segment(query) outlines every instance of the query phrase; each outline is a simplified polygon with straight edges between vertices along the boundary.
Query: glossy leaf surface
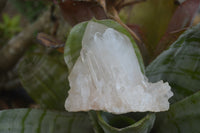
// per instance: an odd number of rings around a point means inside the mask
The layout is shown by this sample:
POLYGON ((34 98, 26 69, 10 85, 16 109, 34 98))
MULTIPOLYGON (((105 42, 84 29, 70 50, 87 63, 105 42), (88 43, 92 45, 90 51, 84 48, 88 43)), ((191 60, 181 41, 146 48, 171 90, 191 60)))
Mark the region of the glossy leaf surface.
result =
POLYGON ((8 110, 0 111, 0 133, 93 133, 93 130, 89 119, 87 114, 85 113, 74 113, 62 112, 45 110, 33 109, 14 109, 12 110, 8 110))
POLYGON ((67 90, 69 89, 68 84, 67 75, 68 77, 68 71, 66 66, 63 61, 62 56, 58 55, 54 58, 50 56, 38 54, 28 56, 20 63, 19 69, 19 73, 21 81, 23 86, 31 97, 42 107, 44 108, 55 109, 60 109, 64 110, 64 102, 67 96, 67 90))
POLYGON ((199 124, 200 122, 200 91, 190 96, 177 103, 173 104, 168 112, 158 114, 157 117, 155 124, 155 125, 152 132, 155 133, 196 133, 200 132, 199 124))
POLYGON ((200 84, 200 24, 190 29, 180 36, 178 40, 167 50, 165 51, 152 62, 147 68, 146 73, 150 81, 155 82, 159 80, 163 80, 169 82, 172 88, 173 93, 174 91, 174 95, 171 99, 172 104, 173 103, 193 94, 198 91, 200 90, 199 88, 200 84))

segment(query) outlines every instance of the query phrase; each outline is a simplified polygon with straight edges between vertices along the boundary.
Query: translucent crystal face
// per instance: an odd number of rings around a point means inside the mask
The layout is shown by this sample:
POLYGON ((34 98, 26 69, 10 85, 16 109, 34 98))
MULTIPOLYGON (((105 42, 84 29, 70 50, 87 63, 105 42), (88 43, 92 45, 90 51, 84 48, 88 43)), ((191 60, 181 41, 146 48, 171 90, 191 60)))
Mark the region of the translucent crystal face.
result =
POLYGON ((84 36, 83 35, 82 48, 80 54, 80 56, 77 60, 69 76, 69 80, 71 89, 69 91, 69 95, 65 103, 66 110, 71 111, 80 111, 97 110, 101 110, 117 114, 125 113, 130 112, 141 112, 150 111, 155 112, 169 110, 169 104, 168 100, 173 94, 170 90, 168 83, 164 83, 160 81, 156 83, 149 83, 145 77, 142 73, 138 62, 137 57, 131 43, 130 39, 125 35, 113 29, 97 23, 93 22, 89 22, 86 29, 84 36))

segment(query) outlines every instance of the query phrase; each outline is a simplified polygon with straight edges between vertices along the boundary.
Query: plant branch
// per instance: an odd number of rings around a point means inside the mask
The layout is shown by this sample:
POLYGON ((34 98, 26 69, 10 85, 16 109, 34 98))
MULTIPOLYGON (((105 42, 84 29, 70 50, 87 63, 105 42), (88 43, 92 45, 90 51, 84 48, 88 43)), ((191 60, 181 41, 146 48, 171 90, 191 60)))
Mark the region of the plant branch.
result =
POLYGON ((97 0, 98 2, 103 8, 105 12, 107 11, 106 2, 106 0, 97 0))
MULTIPOLYGON (((114 5, 108 1, 104 0, 98 0, 98 2, 103 8, 108 17, 116 21, 120 24, 126 29, 128 30, 131 35, 132 35, 136 42, 137 41, 139 43, 141 43, 141 41, 139 37, 135 34, 135 32, 130 29, 127 25, 122 22, 120 18, 117 10, 116 9, 115 5, 114 5)), ((121 4, 125 2, 123 0, 118 2, 121 3, 121 4)), ((135 0, 138 1, 145 1, 143 0, 135 0)))
MULTIPOLYGON (((112 19, 116 21, 126 29, 131 34, 139 48, 143 56, 143 57, 147 63, 147 61, 146 60, 149 55, 145 45, 144 44, 135 32, 131 29, 125 24, 122 22, 120 18, 118 13, 119 9, 118 10, 117 6, 122 5, 134 4, 145 1, 146 0, 137 0, 133 2, 132 0, 130 4, 130 2, 128 3, 129 2, 123 3, 126 1, 124 0, 120 0, 122 1, 118 1, 117 5, 112 5, 114 4, 110 1, 111 2, 107 1, 106 0, 107 4, 106 2, 107 5, 102 5, 102 3, 98 3, 102 6, 105 6, 106 8, 107 9, 103 11, 105 11, 107 16, 112 19)), ((103 0, 104 2, 106 1, 104 0, 103 0)))
POLYGON ((133 30, 130 29, 127 25, 122 22, 118 14, 118 13, 114 7, 111 7, 109 11, 108 16, 109 17, 114 20, 118 22, 120 24, 126 29, 128 30, 131 35, 132 35, 136 42, 137 41, 139 43, 141 43, 141 40, 140 39, 133 30))
POLYGON ((30 25, 26 28, 20 33, 16 36, 14 37, 1 49, 0 54, 1 59, 0 60, 0 73, 3 73, 9 70, 14 67, 14 66, 18 61, 24 53, 28 47, 32 42, 34 39, 34 34, 36 31, 40 31, 40 30, 44 29, 45 25, 47 25, 48 21, 50 21, 49 16, 50 16, 50 12, 48 11, 44 13, 38 18, 38 20, 34 23, 30 25))
POLYGON ((139 4, 138 3, 146 1, 147 0, 135 0, 131 1, 125 1, 119 5, 118 4, 117 9, 121 10, 119 9, 123 8, 127 6, 130 6, 135 4, 139 4))

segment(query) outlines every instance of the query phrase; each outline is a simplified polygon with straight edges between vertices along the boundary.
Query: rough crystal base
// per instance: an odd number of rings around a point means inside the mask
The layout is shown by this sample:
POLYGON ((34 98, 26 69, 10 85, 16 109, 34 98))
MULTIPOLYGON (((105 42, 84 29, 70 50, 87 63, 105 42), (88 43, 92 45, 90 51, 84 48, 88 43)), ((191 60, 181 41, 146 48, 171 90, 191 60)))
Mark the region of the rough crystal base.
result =
POLYGON ((71 89, 69 91, 69 95, 65 103, 66 110, 71 111, 78 111, 101 110, 109 112, 116 114, 131 112, 141 112, 150 111, 155 112, 164 111, 169 109, 169 104, 168 99, 174 94, 169 90, 171 89, 168 83, 164 83, 160 81, 156 83, 149 83, 145 76, 141 72, 137 57, 134 50, 129 38, 125 35, 113 29, 97 23, 93 22, 89 22, 84 35, 82 43, 82 49, 79 57, 74 66, 69 76, 69 80, 71 89))

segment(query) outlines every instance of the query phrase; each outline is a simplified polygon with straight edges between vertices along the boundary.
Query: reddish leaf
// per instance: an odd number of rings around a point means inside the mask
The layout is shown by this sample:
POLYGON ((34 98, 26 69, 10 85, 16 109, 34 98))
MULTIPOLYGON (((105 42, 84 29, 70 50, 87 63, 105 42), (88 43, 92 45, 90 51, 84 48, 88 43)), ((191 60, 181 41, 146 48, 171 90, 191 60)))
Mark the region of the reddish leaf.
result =
POLYGON ((148 65, 149 60, 153 55, 157 45, 159 41, 165 33, 171 18, 177 6, 174 2, 174 0, 145 0, 147 1, 131 6, 127 7, 121 10, 120 14, 121 18, 125 21, 125 23, 131 24, 138 25, 143 33, 139 36, 142 41, 145 48, 147 52, 146 51, 145 55, 143 54, 144 61, 148 61, 144 63, 148 65))
MULTIPOLYGON (((171 0, 165 1, 167 0, 147 0, 146 2, 140 3, 136 5, 128 7, 124 9, 120 12, 122 20, 129 24, 135 24, 141 28, 139 36, 142 41, 144 42, 147 53, 143 54, 146 66, 152 60, 160 53, 172 44, 187 27, 189 27, 195 14, 198 9, 200 2, 200 0, 185 0, 185 2, 181 3, 177 1, 171 0)), ((137 34, 138 32, 138 28, 133 28, 133 29, 137 34)), ((142 52, 144 50, 139 46, 142 52)))
POLYGON ((168 47, 178 38, 180 34, 184 32, 191 24, 196 12, 197 12, 198 9, 200 4, 200 0, 187 0, 181 4, 176 10, 172 18, 171 19, 166 32, 164 36, 160 40, 156 50, 155 55, 156 57, 159 54, 168 47))
MULTIPOLYGON (((140 28, 140 26, 132 24, 133 25, 127 25, 130 29, 134 31, 139 38, 144 41, 145 37, 144 35, 144 31, 140 28)), ((148 61, 145 60, 149 57, 148 52, 148 51, 145 46, 144 43, 141 43, 137 42, 137 44, 143 57, 144 63, 148 61)))
POLYGON ((144 38, 144 33, 143 35, 144 32, 140 27, 139 25, 133 24, 132 25, 128 24, 126 25, 137 34, 138 37, 139 35, 139 38, 144 38))
POLYGON ((200 0, 187 0, 181 4, 176 10, 170 22, 168 27, 167 32, 172 32, 177 30, 182 29, 185 27, 186 27, 190 26, 193 18, 195 14, 198 10, 200 4, 200 0))
POLYGON ((74 25, 80 22, 89 20, 94 17, 97 19, 103 19, 107 18, 105 13, 103 9, 97 2, 81 1, 66 0, 66 1, 58 3, 61 9, 63 16, 67 22, 68 22, 72 25, 74 25))

